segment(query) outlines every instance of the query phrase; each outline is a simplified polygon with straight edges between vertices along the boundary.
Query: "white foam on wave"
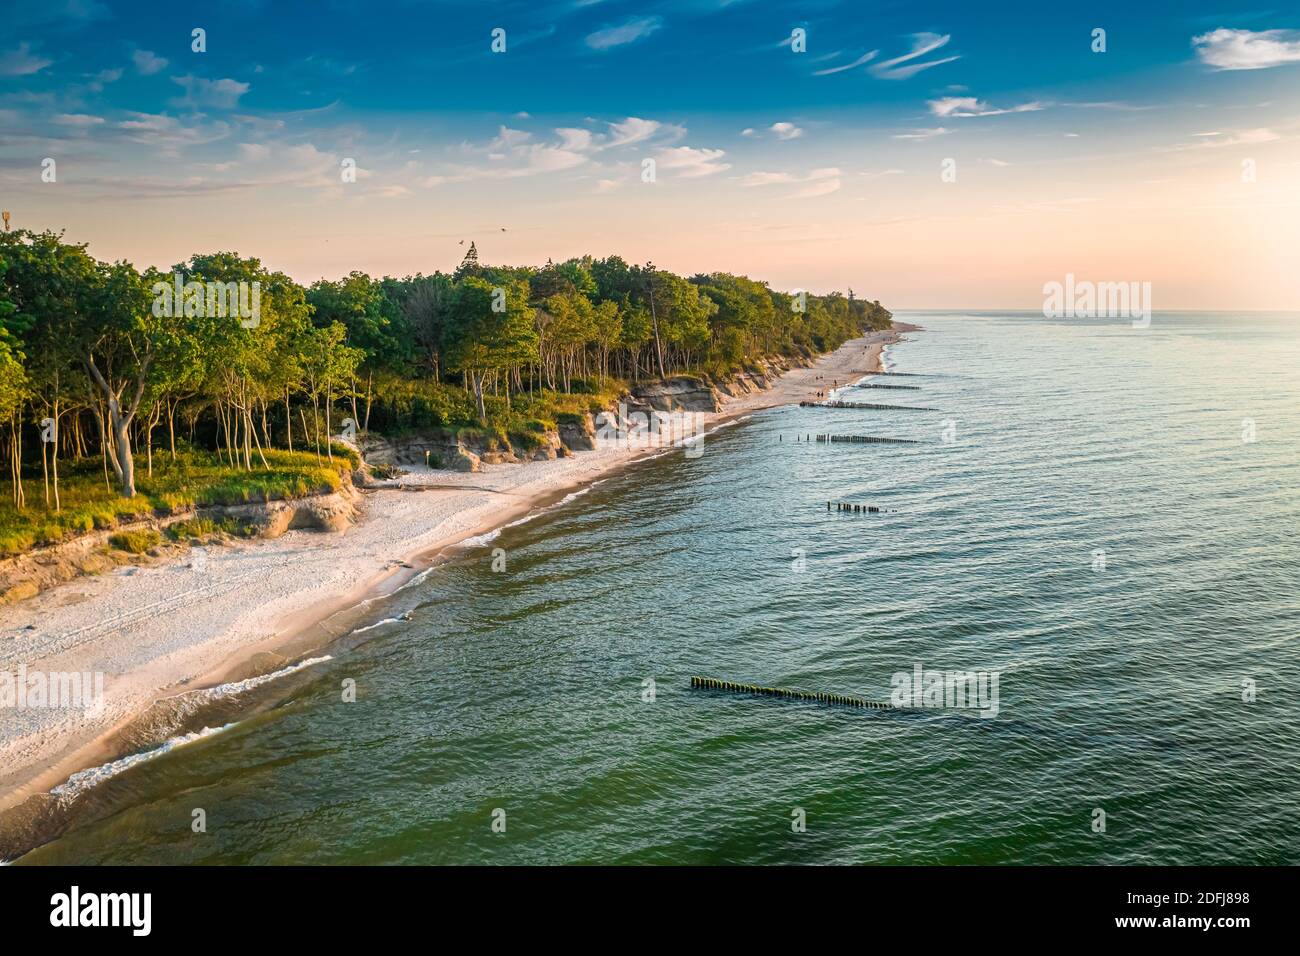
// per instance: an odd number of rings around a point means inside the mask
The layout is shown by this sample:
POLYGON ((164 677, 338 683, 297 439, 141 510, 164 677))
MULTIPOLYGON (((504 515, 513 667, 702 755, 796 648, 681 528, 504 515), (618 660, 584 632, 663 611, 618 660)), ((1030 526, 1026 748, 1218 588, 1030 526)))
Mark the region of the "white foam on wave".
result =
POLYGON ((399 617, 385 618, 372 624, 356 628, 350 633, 355 635, 369 631, 389 624, 398 623, 407 620, 407 618, 399 617))
POLYGON ((153 749, 121 758, 99 766, 74 773, 65 782, 51 789, 49 794, 64 799, 71 799, 135 766, 152 760, 185 745, 213 736, 236 725, 232 723, 215 728, 205 727, 201 730, 171 738, 153 749))
POLYGON ((569 503, 579 497, 588 493, 597 485, 608 479, 598 479, 579 489, 566 495, 561 499, 548 507, 531 512, 488 532, 463 539, 459 545, 467 548, 484 546, 497 539, 504 530, 524 524, 545 513, 569 503))
POLYGON ((182 696, 198 701, 209 702, 242 693, 319 663, 326 662, 333 659, 329 654, 319 657, 309 658, 268 674, 239 681, 222 684, 215 687, 187 692, 182 696))
POLYGON ((556 503, 554 507, 560 507, 586 494, 591 491, 593 486, 588 486, 570 493, 556 503))
POLYGON ((467 548, 480 547, 493 541, 500 535, 502 528, 497 528, 486 533, 466 538, 461 543, 462 546, 467 548))
MULTIPOLYGON (((139 764, 147 762, 181 747, 207 738, 236 726, 233 722, 217 727, 205 727, 200 730, 171 737, 152 749, 120 758, 101 765, 74 773, 63 783, 51 789, 50 794, 61 799, 71 799, 139 764)), ((318 663, 332 660, 331 655, 310 658, 268 674, 179 695, 198 702, 208 702, 244 692, 318 663)))
POLYGON ((410 587, 420 584, 435 570, 431 567, 421 571, 399 587, 392 593, 398 593, 410 587))

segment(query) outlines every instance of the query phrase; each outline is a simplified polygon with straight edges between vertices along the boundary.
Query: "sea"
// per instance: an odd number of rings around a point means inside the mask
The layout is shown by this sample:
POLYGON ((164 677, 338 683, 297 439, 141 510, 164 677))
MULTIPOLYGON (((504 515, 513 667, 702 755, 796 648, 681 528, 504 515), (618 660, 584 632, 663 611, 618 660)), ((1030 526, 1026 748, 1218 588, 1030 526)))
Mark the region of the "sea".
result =
POLYGON ((309 660, 229 694, 212 722, 71 781, 52 797, 58 822, 18 864, 1300 864, 1300 314, 1157 312, 1145 329, 1123 319, 1054 319, 1018 312, 920 312, 895 316, 922 327, 885 352, 887 371, 836 393, 841 402, 902 406, 889 409, 784 407, 756 413, 708 435, 698 457, 674 449, 634 465, 455 554, 370 610, 372 616, 309 660), (694 677, 898 705, 874 708, 691 686, 694 677), (823 442, 816 435, 883 437, 907 442, 823 442))

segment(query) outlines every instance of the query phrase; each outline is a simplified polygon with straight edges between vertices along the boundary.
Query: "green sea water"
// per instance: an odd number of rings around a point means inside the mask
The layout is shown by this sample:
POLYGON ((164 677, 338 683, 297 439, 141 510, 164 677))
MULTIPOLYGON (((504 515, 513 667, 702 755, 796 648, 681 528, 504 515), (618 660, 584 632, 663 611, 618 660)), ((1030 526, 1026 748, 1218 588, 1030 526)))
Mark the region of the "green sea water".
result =
POLYGON ((934 407, 937 412, 771 409, 709 435, 698 459, 674 452, 640 464, 458 556, 373 610, 379 625, 341 639, 325 660, 276 681, 224 730, 157 756, 79 793, 61 835, 23 857, 22 863, 547 863, 1191 864, 1300 863, 1300 315, 1158 313, 1147 330, 1116 320, 1045 320, 1040 314, 900 314, 926 328, 887 352, 890 368, 917 376, 868 380, 918 386, 919 391, 849 390, 844 400, 934 407), (917 667, 997 673, 997 717, 966 710, 866 711, 689 689, 691 675, 888 700, 894 675, 917 667), (804 443, 796 438, 825 432, 917 439, 914 445, 804 443), (826 512, 828 499, 892 509, 868 516, 826 512), (506 571, 492 571, 492 548, 505 549, 506 571), (194 810, 203 809, 207 832, 193 833, 194 810), (345 680, 356 681, 356 702, 342 701, 345 680))

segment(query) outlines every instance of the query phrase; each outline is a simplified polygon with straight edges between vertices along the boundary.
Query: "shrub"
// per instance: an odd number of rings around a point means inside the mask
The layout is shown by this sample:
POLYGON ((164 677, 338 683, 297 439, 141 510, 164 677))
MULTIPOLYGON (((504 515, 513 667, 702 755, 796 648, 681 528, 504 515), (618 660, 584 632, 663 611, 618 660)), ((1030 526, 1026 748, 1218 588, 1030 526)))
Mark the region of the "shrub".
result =
POLYGON ((160 543, 161 537, 157 531, 150 529, 122 532, 110 536, 109 543, 113 548, 133 554, 143 554, 160 543))

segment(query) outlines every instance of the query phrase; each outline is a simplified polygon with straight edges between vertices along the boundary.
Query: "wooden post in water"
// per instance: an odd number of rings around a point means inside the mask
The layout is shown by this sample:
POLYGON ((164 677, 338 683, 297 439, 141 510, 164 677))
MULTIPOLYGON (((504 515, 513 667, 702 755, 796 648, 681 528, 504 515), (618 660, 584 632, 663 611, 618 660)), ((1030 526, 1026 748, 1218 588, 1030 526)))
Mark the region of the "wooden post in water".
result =
POLYGON ((843 695, 818 692, 807 692, 731 682, 692 676, 691 681, 691 688, 721 690, 763 696, 800 700, 814 701, 833 705, 867 709, 896 709, 892 703, 875 702, 843 695))

